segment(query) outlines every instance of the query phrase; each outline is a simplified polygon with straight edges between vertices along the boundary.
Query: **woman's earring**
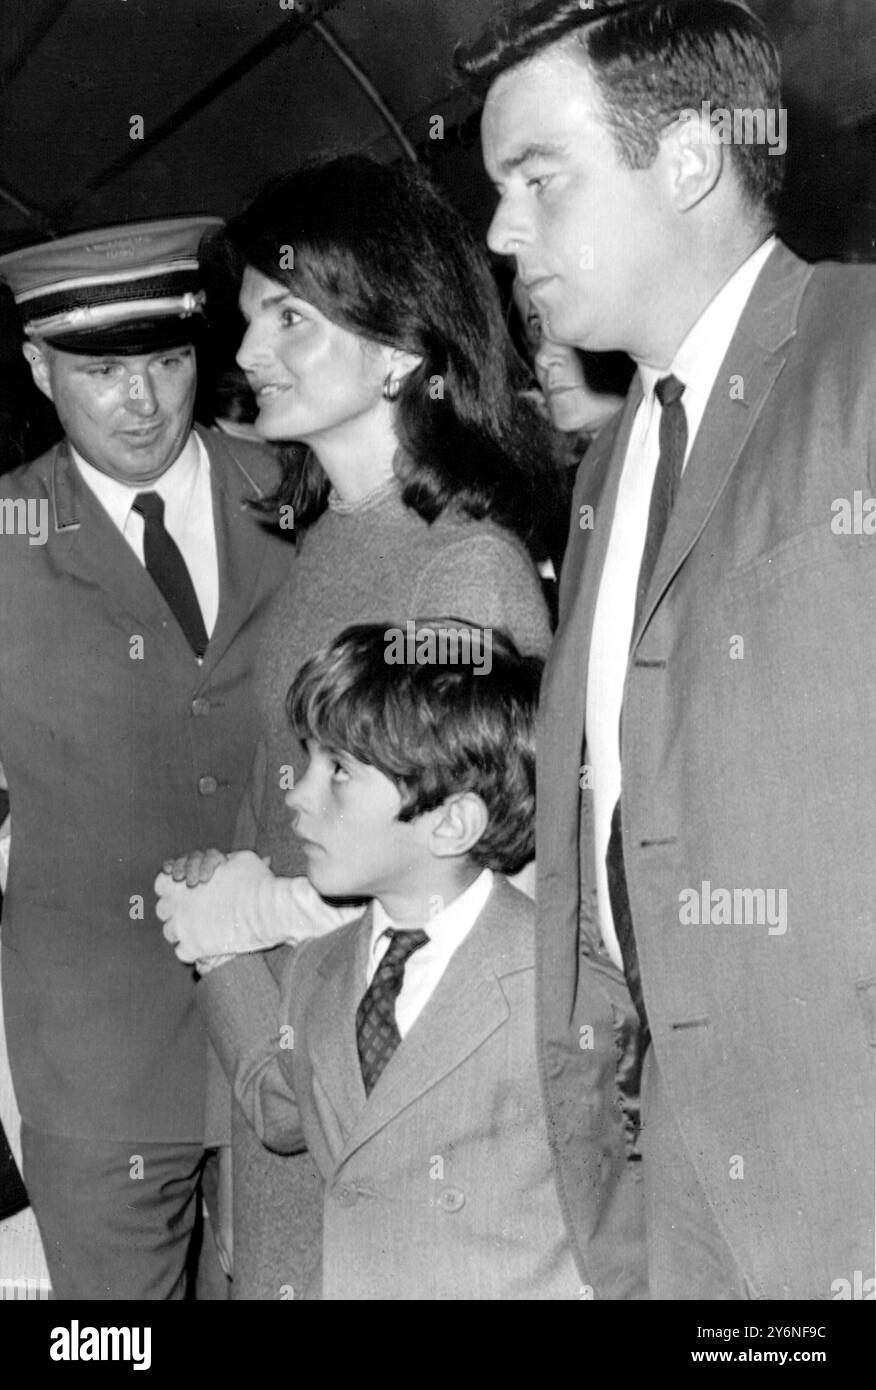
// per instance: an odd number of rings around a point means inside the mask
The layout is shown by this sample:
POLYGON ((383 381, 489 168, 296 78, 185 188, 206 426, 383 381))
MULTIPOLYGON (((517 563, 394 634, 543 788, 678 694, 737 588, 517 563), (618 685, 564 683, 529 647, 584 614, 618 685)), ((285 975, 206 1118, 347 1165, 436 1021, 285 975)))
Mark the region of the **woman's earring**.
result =
POLYGON ((401 380, 397 378, 393 378, 391 371, 385 378, 382 389, 383 398, 388 401, 393 401, 398 397, 401 387, 401 380))

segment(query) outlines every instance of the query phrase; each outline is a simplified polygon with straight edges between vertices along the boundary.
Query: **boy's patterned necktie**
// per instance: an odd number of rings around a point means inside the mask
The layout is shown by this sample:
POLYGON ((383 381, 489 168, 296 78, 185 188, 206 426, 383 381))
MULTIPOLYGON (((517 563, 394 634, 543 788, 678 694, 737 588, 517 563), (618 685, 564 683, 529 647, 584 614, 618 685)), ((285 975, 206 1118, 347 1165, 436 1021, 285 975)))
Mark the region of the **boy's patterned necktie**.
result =
POLYGON ((164 597, 197 657, 203 658, 209 640, 192 580, 180 550, 164 526, 164 499, 155 492, 137 493, 131 508, 144 518, 144 558, 146 569, 164 597))
POLYGON ((390 944, 378 965, 372 980, 357 1009, 356 1024, 357 1045, 365 1090, 369 1095, 401 1040, 395 1017, 395 1003, 402 986, 406 961, 413 953, 429 941, 428 934, 421 930, 389 930, 390 944))

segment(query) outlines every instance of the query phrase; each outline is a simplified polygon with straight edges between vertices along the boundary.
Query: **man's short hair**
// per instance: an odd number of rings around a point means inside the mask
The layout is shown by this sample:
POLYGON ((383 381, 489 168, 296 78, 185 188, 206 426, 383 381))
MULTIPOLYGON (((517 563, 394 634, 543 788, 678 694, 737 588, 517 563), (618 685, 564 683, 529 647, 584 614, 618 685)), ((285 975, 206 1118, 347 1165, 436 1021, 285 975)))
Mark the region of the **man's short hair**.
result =
POLYGON ((490 642, 491 665, 480 669, 472 663, 450 664, 415 660, 402 662, 389 656, 389 636, 405 628, 384 623, 349 626, 301 668, 287 695, 287 710, 294 733, 376 768, 394 783, 403 799, 399 819, 406 822, 440 806, 452 794, 474 792, 482 798, 488 812, 488 828, 469 854, 474 863, 505 873, 518 872, 534 854, 535 770, 535 720, 542 663, 535 657, 523 657, 509 637, 495 629, 483 629, 454 618, 407 623, 420 634, 426 629, 450 631, 468 628, 490 642))
MULTIPOLYGON (((474 90, 483 96, 498 76, 561 41, 580 46, 592 72, 620 158, 631 169, 649 168, 658 154, 660 133, 686 110, 700 111, 706 101, 713 110, 760 112, 778 111, 781 102, 780 65, 777 51, 761 21, 739 0, 593 0, 590 6, 575 0, 543 0, 512 19, 496 20, 470 48, 457 50, 455 64, 474 90)), ((730 145, 740 185, 750 205, 774 220, 782 184, 784 158, 762 140, 730 145)))

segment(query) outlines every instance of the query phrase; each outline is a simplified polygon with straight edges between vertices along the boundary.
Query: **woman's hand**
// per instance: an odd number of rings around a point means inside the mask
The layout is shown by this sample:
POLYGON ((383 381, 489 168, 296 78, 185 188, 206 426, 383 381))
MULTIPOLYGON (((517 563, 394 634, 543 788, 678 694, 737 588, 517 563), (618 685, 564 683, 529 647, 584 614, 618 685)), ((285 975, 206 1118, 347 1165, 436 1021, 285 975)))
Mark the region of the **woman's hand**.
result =
MULTIPOLYGON (((309 937, 321 936, 362 915, 363 907, 339 908, 324 901, 305 877, 277 878, 270 872, 269 858, 262 859, 250 851, 235 851, 216 865, 210 882, 189 881, 183 859, 178 877, 166 870, 158 875, 154 885, 157 898, 156 910, 165 937, 175 948, 177 957, 186 964, 196 963, 201 974, 233 955, 268 949, 281 943, 295 944, 309 937)), ((201 872, 198 860, 191 866, 201 872)))
POLYGON ((164 924, 163 935, 175 947, 178 958, 188 964, 196 963, 203 974, 202 963, 212 959, 264 948, 264 943, 254 938, 249 917, 258 906, 260 889, 275 882, 269 868, 269 856, 263 859, 250 851, 238 851, 226 857, 217 850, 169 861, 175 875, 165 868, 156 878, 154 886, 157 897, 156 914, 164 924))
POLYGON ((177 883, 185 882, 188 887, 193 888, 199 884, 208 882, 219 865, 227 861, 227 855, 214 847, 205 851, 200 850, 192 851, 187 855, 165 860, 162 866, 162 871, 172 877, 173 881, 177 883))

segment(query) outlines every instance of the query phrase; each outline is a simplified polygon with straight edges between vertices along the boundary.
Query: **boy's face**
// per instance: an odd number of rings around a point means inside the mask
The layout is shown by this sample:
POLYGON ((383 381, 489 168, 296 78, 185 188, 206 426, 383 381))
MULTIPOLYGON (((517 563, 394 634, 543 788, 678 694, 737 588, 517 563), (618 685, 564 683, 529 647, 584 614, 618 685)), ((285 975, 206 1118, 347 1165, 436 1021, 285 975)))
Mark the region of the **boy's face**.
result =
POLYGON ((308 860, 307 876, 318 892, 327 897, 382 897, 418 885, 424 864, 430 857, 421 817, 411 822, 398 821, 402 800, 393 782, 378 770, 308 739, 304 742, 310 760, 306 771, 295 787, 286 794, 285 803, 293 814, 293 824, 308 860))

